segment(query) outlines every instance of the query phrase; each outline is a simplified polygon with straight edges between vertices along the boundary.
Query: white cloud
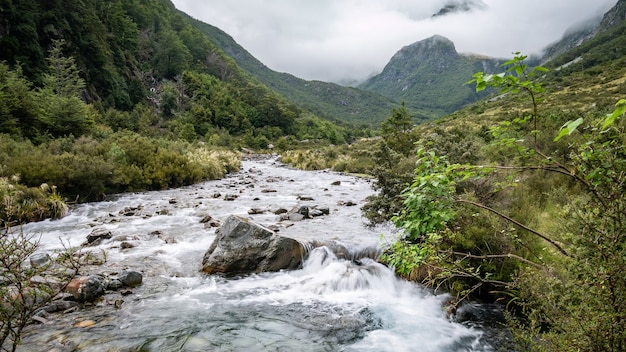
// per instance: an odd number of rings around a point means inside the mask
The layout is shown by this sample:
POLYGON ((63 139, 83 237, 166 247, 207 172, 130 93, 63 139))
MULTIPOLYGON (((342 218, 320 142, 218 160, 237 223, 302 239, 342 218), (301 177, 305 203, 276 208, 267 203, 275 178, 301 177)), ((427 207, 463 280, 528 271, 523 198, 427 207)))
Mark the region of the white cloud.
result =
POLYGON ((373 73, 379 73, 394 53, 404 46, 437 34, 443 35, 453 41, 458 51, 508 58, 512 52, 520 51, 526 54, 536 53, 561 37, 567 29, 593 16, 602 14, 615 4, 617 0, 481 0, 486 6, 481 10, 431 18, 448 0, 393 0, 384 2, 376 0, 230 0, 173 0, 177 8, 198 19, 218 27, 228 33, 241 45, 258 59, 274 70, 291 73, 301 78, 334 81, 364 78, 373 73))

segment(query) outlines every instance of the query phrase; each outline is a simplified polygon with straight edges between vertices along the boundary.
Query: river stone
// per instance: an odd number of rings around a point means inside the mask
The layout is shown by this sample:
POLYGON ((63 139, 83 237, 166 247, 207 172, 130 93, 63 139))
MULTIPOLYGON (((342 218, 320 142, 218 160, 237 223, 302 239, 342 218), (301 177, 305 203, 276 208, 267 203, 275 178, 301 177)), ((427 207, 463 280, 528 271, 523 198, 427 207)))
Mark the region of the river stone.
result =
POLYGON ((296 213, 303 215, 305 218, 309 217, 309 207, 305 206, 301 206, 303 207, 299 207, 296 211, 296 213))
POLYGON ((284 269, 295 269, 300 267, 304 253, 304 248, 299 242, 293 239, 275 234, 268 229, 249 220, 236 216, 231 215, 216 232, 217 236, 203 258, 202 265, 202 271, 209 274, 219 273, 230 274, 241 274, 278 271, 284 269))
POLYGON ((109 280, 106 282, 106 289, 109 290, 115 291, 118 290, 124 286, 124 284, 118 278, 114 278, 109 280))
POLYGON ((319 209, 311 209, 310 213, 308 214, 312 217, 319 217, 324 215, 324 213, 319 209))
POLYGON ((88 235, 87 236, 87 243, 90 244, 94 244, 96 241, 104 239, 111 239, 113 234, 109 231, 104 229, 95 229, 88 235))
POLYGON ((136 286, 141 284, 143 278, 142 274, 136 271, 122 271, 118 276, 119 280, 126 286, 136 286))
POLYGON ((299 213, 291 213, 293 214, 289 214, 284 217, 285 220, 298 221, 302 221, 305 217, 303 214, 299 213))
POLYGON ((45 253, 35 253, 28 259, 30 259, 30 263, 33 268, 40 268, 48 266, 52 263, 52 260, 49 254, 45 253))
POLYGON ((67 292, 72 294, 75 300, 82 302, 93 302, 99 297, 103 295, 105 291, 105 289, 100 280, 97 276, 91 276, 87 277, 80 277, 72 279, 68 284, 66 288, 67 292))

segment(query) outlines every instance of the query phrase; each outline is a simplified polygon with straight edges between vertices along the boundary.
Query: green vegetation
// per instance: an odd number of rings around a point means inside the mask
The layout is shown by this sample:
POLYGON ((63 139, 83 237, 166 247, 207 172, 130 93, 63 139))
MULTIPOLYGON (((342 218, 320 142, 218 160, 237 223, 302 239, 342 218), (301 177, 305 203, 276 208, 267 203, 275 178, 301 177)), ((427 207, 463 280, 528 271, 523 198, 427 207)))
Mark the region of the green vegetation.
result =
POLYGON ((276 91, 290 101, 302 108, 321 117, 340 124, 350 123, 356 125, 374 127, 381 123, 391 108, 398 103, 392 100, 376 93, 330 83, 318 81, 307 81, 286 73, 281 73, 271 70, 234 41, 232 37, 215 27, 197 20, 190 19, 195 26, 209 37, 218 47, 235 60, 238 65, 264 84, 276 91))
POLYGON ((396 184, 380 177, 378 183, 382 191, 375 200, 382 204, 386 198, 389 211, 372 212, 371 205, 363 209, 372 220, 391 219, 404 230, 404 237, 391 245, 382 258, 395 267, 399 274, 457 294, 460 300, 469 296, 498 300, 506 304, 520 348, 535 351, 620 351, 626 347, 626 329, 624 325, 626 281, 623 275, 626 265, 624 251, 626 241, 624 184, 626 172, 626 118, 626 101, 620 99, 616 107, 596 105, 591 111, 555 109, 553 105, 563 89, 552 91, 543 89, 551 77, 542 67, 528 68, 522 55, 506 63, 507 73, 493 75, 477 73, 472 80, 478 91, 492 86, 507 96, 481 106, 469 108, 438 123, 421 126, 412 131, 416 145, 414 168, 410 185, 399 192, 406 179, 396 179, 396 184), (456 136, 454 143, 441 143, 456 136), (459 117, 471 114, 480 118, 459 117), (459 133, 461 123, 465 133, 459 133))
MULTIPOLYGON (((313 139, 321 143, 343 144, 363 135, 358 129, 325 121, 287 101, 242 70, 167 0, 119 0, 105 3, 90 0, 69 4, 42 2, 6 1, 0 14, 0 21, 8 34, 0 36, 0 138, 0 178, 16 180, 11 185, 34 195, 27 197, 9 196, 0 207, 8 214, 10 209, 31 209, 19 202, 42 197, 35 194, 42 183, 50 186, 58 197, 76 201, 97 200, 111 193, 169 188, 220 177, 239 168, 239 157, 235 150, 244 147, 265 151, 273 146, 284 150, 304 139, 313 139)), ((38 210, 34 214, 2 219, 6 223, 40 219, 50 212, 38 210)))

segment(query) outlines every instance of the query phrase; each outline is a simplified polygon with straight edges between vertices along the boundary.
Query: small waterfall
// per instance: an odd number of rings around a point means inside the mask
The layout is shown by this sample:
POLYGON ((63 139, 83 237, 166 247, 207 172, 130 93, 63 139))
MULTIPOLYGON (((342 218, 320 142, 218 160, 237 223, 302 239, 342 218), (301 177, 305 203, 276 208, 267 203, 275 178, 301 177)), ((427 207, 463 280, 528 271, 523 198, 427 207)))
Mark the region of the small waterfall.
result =
POLYGON ((337 245, 332 247, 324 246, 313 248, 303 266, 301 274, 316 276, 311 279, 312 286, 319 285, 318 287, 309 287, 312 291, 319 294, 343 291, 365 290, 374 287, 393 287, 395 276, 390 270, 381 264, 376 262, 377 251, 373 249, 364 249, 357 251, 344 251, 345 246, 337 245), (342 250, 337 252, 338 247, 342 250))

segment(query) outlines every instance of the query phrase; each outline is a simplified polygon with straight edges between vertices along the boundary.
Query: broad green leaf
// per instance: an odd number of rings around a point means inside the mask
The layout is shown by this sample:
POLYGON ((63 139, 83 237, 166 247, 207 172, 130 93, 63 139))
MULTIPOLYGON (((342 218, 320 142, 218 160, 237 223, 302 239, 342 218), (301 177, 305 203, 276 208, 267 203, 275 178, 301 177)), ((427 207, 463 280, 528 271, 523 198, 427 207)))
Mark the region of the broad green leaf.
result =
POLYGON ((619 119, 626 111, 626 99, 621 99, 621 100, 617 102, 615 106, 616 106, 615 110, 610 114, 607 114, 607 116, 604 121, 602 128, 603 130, 613 125, 617 119, 619 119))
POLYGON ((555 142, 559 140, 563 137, 567 135, 571 135, 582 123, 583 122, 583 118, 578 118, 577 120, 571 121, 571 120, 564 124, 561 128, 559 134, 554 140, 555 142))

